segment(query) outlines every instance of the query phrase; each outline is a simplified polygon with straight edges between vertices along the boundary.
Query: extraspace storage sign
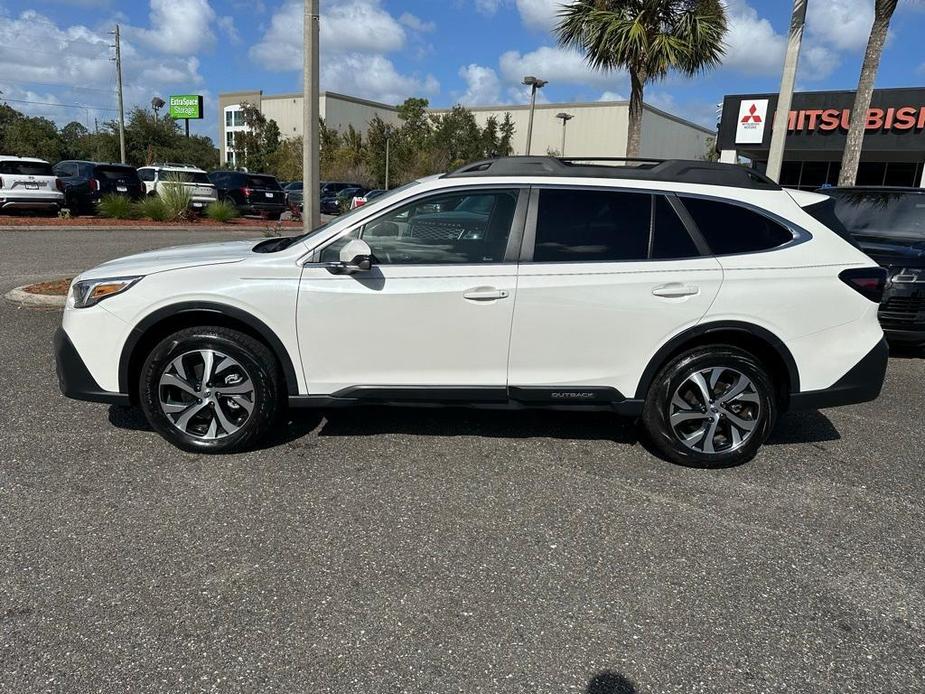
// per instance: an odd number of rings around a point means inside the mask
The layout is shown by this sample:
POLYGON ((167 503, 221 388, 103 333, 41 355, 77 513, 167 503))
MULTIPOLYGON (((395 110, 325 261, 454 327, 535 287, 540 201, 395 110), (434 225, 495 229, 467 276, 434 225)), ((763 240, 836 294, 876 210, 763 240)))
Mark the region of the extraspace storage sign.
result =
POLYGON ((203 119, 203 97, 199 95, 179 95, 169 97, 169 116, 176 120, 182 120, 186 119, 193 120, 203 119))

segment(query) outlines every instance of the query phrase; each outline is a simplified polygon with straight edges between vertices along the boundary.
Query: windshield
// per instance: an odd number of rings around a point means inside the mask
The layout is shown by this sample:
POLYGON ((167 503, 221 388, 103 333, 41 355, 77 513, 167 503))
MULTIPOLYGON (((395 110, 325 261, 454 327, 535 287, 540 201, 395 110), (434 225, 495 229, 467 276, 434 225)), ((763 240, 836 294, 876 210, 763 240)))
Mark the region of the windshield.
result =
POLYGON ((887 239, 925 240, 925 194, 918 193, 865 191, 838 191, 832 194, 836 201, 836 214, 848 230, 856 239, 876 237, 887 239))
POLYGON ((358 207, 332 219, 321 226, 307 233, 294 237, 290 237, 290 242, 286 247, 300 241, 308 240, 325 231, 330 227, 360 213, 368 213, 370 209, 385 203, 394 196, 415 186, 420 184, 420 181, 413 181, 405 185, 384 193, 376 198, 375 201, 363 206, 358 207))

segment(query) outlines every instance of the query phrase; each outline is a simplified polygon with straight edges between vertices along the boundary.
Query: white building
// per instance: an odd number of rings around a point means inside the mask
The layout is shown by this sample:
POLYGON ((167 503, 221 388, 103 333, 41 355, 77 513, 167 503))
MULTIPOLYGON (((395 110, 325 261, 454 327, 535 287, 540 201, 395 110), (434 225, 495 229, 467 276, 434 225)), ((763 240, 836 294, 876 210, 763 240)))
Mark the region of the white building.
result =
MULTIPOLYGON (((580 103, 538 104, 535 112, 531 154, 543 154, 553 151, 567 157, 625 157, 628 137, 628 101, 580 103), (573 116, 564 127, 565 146, 563 151, 563 120, 558 117, 563 113, 573 116)), ((275 120, 284 137, 302 136, 302 109, 303 97, 301 93, 266 96, 260 91, 219 94, 221 163, 234 162, 233 133, 244 128, 239 106, 246 102, 258 106, 267 118, 275 120)), ((703 157, 715 132, 646 104, 644 108, 641 157, 698 159, 703 157)), ((365 135, 369 121, 378 116, 386 122, 400 124, 395 106, 325 91, 320 98, 320 115, 328 127, 343 131, 349 124, 365 135)), ((525 154, 529 112, 529 105, 469 106, 481 126, 493 115, 500 123, 508 112, 515 124, 514 154, 525 154)), ((449 109, 431 109, 434 114, 446 113, 449 109)))

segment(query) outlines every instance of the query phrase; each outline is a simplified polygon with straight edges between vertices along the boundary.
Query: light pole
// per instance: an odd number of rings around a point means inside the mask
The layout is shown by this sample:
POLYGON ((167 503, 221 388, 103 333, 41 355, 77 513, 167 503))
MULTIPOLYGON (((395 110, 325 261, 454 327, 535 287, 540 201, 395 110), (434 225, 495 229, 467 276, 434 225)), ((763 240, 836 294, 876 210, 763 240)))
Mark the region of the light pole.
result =
POLYGON ((526 148, 526 155, 530 156, 531 150, 533 126, 537 91, 547 85, 548 81, 536 78, 535 76, 526 76, 523 81, 523 84, 531 87, 531 104, 530 108, 528 126, 526 148))
POLYGON ((154 119, 156 123, 158 119, 159 110, 165 106, 164 100, 156 96, 151 99, 151 105, 154 112, 154 119))
POLYGON ((309 232, 320 224, 319 99, 319 0, 303 0, 304 4, 303 28, 304 32, 303 81, 304 96, 303 101, 303 219, 304 231, 309 232))
POLYGON ((564 112, 559 112, 556 117, 562 120, 562 144, 560 152, 560 156, 565 156, 566 138, 566 129, 568 121, 574 118, 574 115, 564 112))

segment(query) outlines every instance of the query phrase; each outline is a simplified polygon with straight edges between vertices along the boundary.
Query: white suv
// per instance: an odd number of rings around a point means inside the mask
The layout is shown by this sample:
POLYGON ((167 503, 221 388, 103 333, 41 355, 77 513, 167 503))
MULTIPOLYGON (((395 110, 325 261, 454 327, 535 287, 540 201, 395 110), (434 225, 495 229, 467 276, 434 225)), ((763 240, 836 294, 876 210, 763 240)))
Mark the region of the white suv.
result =
POLYGON ((875 399, 881 388, 889 355, 876 315, 885 272, 822 222, 832 202, 824 196, 786 191, 759 174, 731 165, 675 161, 620 166, 586 165, 549 157, 514 157, 485 161, 395 190, 302 237, 178 247, 105 263, 75 279, 56 341, 60 388, 70 397, 125 405, 140 404, 154 429, 189 452, 228 452, 251 446, 268 431, 281 407, 330 407, 367 403, 405 403, 605 410, 641 418, 658 452, 681 464, 716 467, 741 463, 754 455, 783 409, 826 407, 875 399))
POLYGON ((190 165, 176 164, 157 164, 138 168, 138 175, 143 183, 146 195, 158 195, 162 193, 164 184, 172 182, 180 184, 190 189, 191 195, 191 207, 197 211, 201 211, 211 203, 217 201, 217 189, 208 177, 207 172, 199 168, 190 165))
POLYGON ((0 211, 26 210, 31 211, 42 211, 56 214, 64 204, 63 184, 55 175, 50 164, 42 159, 0 155, 0 211))

